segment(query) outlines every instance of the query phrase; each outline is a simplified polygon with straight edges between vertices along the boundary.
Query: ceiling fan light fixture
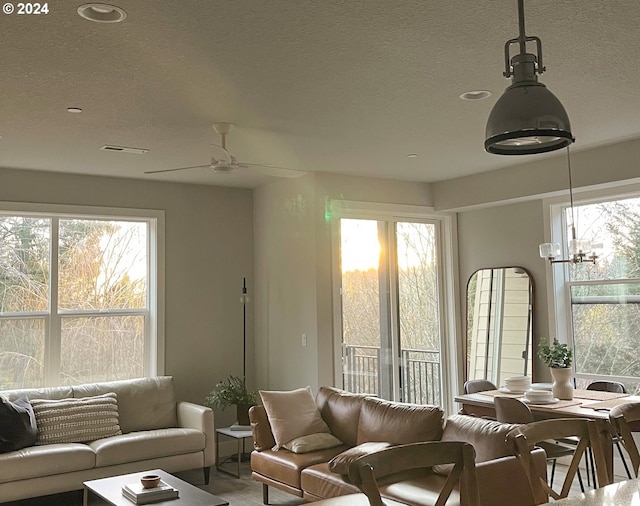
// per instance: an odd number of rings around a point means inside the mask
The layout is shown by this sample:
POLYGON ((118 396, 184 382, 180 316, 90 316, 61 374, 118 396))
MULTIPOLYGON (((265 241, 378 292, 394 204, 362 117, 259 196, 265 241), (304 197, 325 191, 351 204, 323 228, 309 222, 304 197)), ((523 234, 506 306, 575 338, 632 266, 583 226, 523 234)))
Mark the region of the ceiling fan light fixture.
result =
POLYGON ((542 64, 542 44, 540 38, 525 35, 524 22, 524 0, 518 0, 519 30, 519 38, 511 39, 505 44, 505 71, 503 75, 507 78, 512 78, 512 82, 494 106, 488 118, 485 131, 485 150, 490 153, 504 155, 521 155, 543 153, 567 147, 574 141, 568 116, 562 104, 552 92, 548 90, 544 84, 538 82, 538 75, 544 72, 545 68, 542 64), (536 42, 537 54, 527 53, 527 42, 536 42), (519 53, 510 59, 510 47, 513 43, 519 45, 519 53))

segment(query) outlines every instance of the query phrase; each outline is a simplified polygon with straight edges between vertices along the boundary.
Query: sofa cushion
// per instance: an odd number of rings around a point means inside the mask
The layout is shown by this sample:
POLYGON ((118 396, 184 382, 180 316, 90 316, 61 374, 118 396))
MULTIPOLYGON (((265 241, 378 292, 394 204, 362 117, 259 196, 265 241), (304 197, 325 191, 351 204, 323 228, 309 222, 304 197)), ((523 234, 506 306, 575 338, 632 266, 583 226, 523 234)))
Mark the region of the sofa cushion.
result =
POLYGON ((347 481, 344 476, 331 472, 326 462, 307 467, 301 472, 301 486, 305 493, 305 497, 315 499, 324 499, 347 494, 355 493, 359 492, 358 487, 347 481))
POLYGON ((411 404, 388 401, 367 396, 363 401, 358 427, 357 444, 361 444, 365 442, 389 442, 395 444, 406 444, 415 442, 439 440, 442 436, 444 411, 436 406, 411 404))
POLYGON ((310 387, 306 387, 290 391, 259 391, 265 409, 269 420, 276 444, 274 449, 281 448, 285 443, 301 436, 331 431, 321 417, 310 387))
POLYGON ((177 427, 177 407, 173 378, 169 375, 149 378, 143 378, 87 384, 73 387, 74 397, 78 398, 99 395, 109 392, 115 392, 118 398, 119 418, 119 423, 123 433, 145 430, 177 427))
POLYGON ((200 431, 195 429, 175 428, 168 428, 128 433, 91 442, 88 446, 96 453, 96 467, 101 467, 143 460, 190 453, 200 451, 205 447, 205 435, 200 431))
POLYGON ((283 447, 294 453, 308 453, 313 451, 331 448, 344 444, 337 438, 330 433, 316 433, 296 438, 284 444, 283 447))
POLYGON ((337 455, 329 461, 328 468, 331 472, 343 475, 347 475, 349 466, 354 460, 364 455, 367 455, 373 452, 381 450, 391 446, 391 444, 387 442, 370 442, 366 443, 363 443, 347 450, 337 455))
POLYGON ((81 443, 61 443, 47 445, 27 447, 10 453, 0 454, 0 483, 36 478, 74 472, 93 468, 95 464, 95 453, 88 445, 81 443))
POLYGON ((516 424, 509 424, 467 415, 453 415, 447 418, 441 441, 463 441, 469 443, 474 447, 476 454, 475 462, 478 463, 506 456, 512 455, 512 454, 505 442, 506 434, 520 425, 516 424))
MULTIPOLYGON (((405 504, 430 506, 434 504, 447 478, 431 473, 424 472, 419 476, 399 481, 385 485, 380 485, 380 493, 386 498, 390 498, 405 504)), ((447 506, 460 506, 460 500, 459 489, 457 484, 446 502, 447 506)))
POLYGON ((36 444, 83 442, 91 441, 105 437, 121 434, 120 427, 118 423, 118 408, 116 394, 112 392, 99 396, 76 399, 72 398, 55 400, 35 399, 31 401, 35 415, 38 430, 36 444))
MULTIPOLYGON (((509 424, 467 415, 453 415, 447 418, 441 441, 463 441, 471 444, 475 450, 475 462, 479 463, 507 456, 512 454, 505 442, 506 434, 519 425, 509 424)), ((434 466, 435 473, 446 475, 452 470, 452 465, 434 466)))
POLYGON ((301 489, 300 478, 300 474, 303 469, 321 463, 326 463, 332 458, 346 449, 343 445, 336 447, 303 454, 295 454, 285 449, 277 450, 254 451, 251 455, 251 469, 254 474, 262 475, 267 477, 272 480, 277 481, 299 490, 301 489))
POLYGON ((12 402, 0 395, 0 453, 4 453, 17 450, 26 447, 34 445, 36 441, 37 433, 37 428, 34 413, 31 405, 26 397, 21 397, 12 402))
POLYGON ((364 400, 368 395, 366 394, 355 394, 333 387, 328 387, 324 386, 319 388, 316 397, 316 402, 321 415, 323 419, 327 424, 332 434, 349 446, 355 446, 357 439, 357 432, 361 407, 364 400))

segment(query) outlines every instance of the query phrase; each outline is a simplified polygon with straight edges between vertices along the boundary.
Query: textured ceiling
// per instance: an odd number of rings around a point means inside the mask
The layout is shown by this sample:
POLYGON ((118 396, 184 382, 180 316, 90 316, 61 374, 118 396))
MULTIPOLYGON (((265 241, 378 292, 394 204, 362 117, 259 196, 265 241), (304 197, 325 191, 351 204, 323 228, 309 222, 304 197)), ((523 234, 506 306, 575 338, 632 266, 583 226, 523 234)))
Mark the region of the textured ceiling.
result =
MULTIPOLYGON (((509 82, 502 77, 504 43, 517 35, 517 0, 460 1, 442 0, 267 0, 114 0, 129 16, 120 24, 96 24, 78 17, 76 10, 81 1, 49 1, 49 15, 0 15, 0 166, 4 167, 248 187, 274 181, 249 171, 223 176, 205 168, 145 176, 144 171, 206 164, 220 139, 209 126, 217 120, 236 123, 226 146, 240 161, 269 164, 305 171, 320 171, 428 182, 432 182, 508 166, 539 155, 515 158, 486 154, 483 149, 485 122, 491 108, 509 82), (492 90, 494 96, 484 101, 462 101, 459 94, 476 89, 492 90), (149 149, 142 155, 98 151, 105 144, 149 149), (82 114, 69 114, 66 107, 81 107, 82 114)), ((570 117, 578 149, 640 136, 640 0, 527 0, 525 4, 527 34, 541 37, 546 71, 540 79, 562 101, 570 117)))

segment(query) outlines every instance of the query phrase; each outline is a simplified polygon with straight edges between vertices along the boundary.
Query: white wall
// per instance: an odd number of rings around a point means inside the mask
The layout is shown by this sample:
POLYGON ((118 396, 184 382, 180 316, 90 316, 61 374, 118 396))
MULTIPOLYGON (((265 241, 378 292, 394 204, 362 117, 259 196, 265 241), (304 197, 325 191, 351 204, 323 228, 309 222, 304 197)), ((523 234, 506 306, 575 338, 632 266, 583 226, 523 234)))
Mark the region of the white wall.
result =
POLYGON ((325 173, 316 173, 292 180, 284 180, 255 190, 254 209, 255 243, 255 276, 260 298, 256 303, 256 377, 263 389, 286 389, 309 385, 315 390, 321 385, 333 385, 333 354, 330 210, 328 204, 330 199, 422 205, 432 205, 428 185, 379 179, 341 176, 325 173), (307 347, 301 345, 301 335, 307 333, 307 347))
MULTIPOLYGON (((165 210, 166 362, 164 373, 175 376, 178 398, 200 403, 216 382, 231 374, 242 375, 242 306, 240 298, 243 277, 247 277, 250 292, 253 287, 253 252, 252 191, 248 190, 89 176, 84 176, 20 170, 0 169, 0 201, 28 202, 152 209, 165 210)), ((216 425, 223 426, 235 422, 235 414, 230 410, 216 414, 216 425)), ((253 310, 248 305, 248 335, 253 333, 253 310)), ((253 362, 249 360, 248 371, 253 371, 253 362)))

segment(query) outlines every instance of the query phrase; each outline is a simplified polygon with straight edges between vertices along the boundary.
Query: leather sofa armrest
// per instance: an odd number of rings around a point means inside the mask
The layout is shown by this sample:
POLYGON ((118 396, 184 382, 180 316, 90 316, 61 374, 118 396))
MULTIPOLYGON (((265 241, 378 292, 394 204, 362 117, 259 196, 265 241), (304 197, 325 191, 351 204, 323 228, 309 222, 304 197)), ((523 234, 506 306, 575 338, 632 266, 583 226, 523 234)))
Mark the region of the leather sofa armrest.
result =
POLYGON ((212 466, 215 462, 215 441, 214 418, 213 412, 211 408, 180 400, 177 404, 177 416, 178 426, 182 428, 190 428, 199 430, 204 433, 205 437, 204 460, 204 467, 212 466))
POLYGON ((262 451, 271 449, 276 445, 275 441, 265 408, 260 405, 250 407, 249 412, 249 417, 251 424, 255 451, 262 451))

